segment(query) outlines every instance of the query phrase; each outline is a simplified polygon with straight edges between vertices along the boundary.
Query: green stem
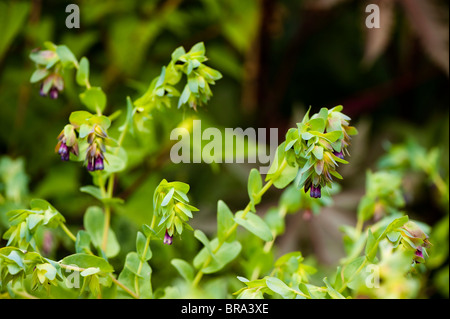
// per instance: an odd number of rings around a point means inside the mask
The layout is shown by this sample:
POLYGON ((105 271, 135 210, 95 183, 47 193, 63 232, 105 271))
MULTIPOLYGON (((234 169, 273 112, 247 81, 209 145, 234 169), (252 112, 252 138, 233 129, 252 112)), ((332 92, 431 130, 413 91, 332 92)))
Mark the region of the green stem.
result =
MULTIPOLYGON (((143 259, 140 259, 140 262, 138 267, 137 274, 135 277, 135 288, 136 294, 138 297, 139 299, 139 276, 142 270, 144 263, 143 259)), ((151 236, 148 236, 144 247, 143 256, 146 256, 148 250, 150 245, 151 236)), ((152 221, 150 227, 152 229, 153 229, 156 222, 156 215, 153 215, 152 221)))
MULTIPOLYGON (((193 288, 197 286, 201 279, 203 275, 203 271, 209 264, 212 260, 212 256, 210 254, 203 264, 201 268, 197 273, 192 283, 193 288)), ((219 241, 217 246, 212 252, 213 254, 217 253, 217 252, 233 232, 237 229, 238 225, 235 221, 233 226, 228 230, 223 238, 219 241)), ((273 178, 263 186, 263 188, 254 196, 258 198, 262 197, 273 184, 273 178)), ((245 208, 242 214, 242 218, 246 218, 245 217, 249 211, 250 213, 251 206, 251 202, 249 202, 245 208)), ((284 159, 278 172, 278 176, 287 166, 287 161, 284 159)), ((277 176, 274 176, 275 179, 277 176)))
POLYGON ((139 296, 137 295, 119 281, 111 274, 109 274, 110 277, 114 283, 125 291, 134 298, 137 299, 139 299, 139 296))
POLYGON ((67 227, 64 223, 61 223, 60 226, 63 230, 68 236, 69 238, 75 242, 76 242, 76 237, 67 227))

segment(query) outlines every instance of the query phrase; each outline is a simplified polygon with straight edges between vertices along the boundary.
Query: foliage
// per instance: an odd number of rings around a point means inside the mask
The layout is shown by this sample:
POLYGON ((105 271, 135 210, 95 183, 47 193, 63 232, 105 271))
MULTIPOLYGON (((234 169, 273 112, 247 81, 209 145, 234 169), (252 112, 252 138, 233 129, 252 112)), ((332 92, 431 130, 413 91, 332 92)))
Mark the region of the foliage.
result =
MULTIPOLYGON (((215 113, 225 123, 240 116, 228 102, 233 91, 229 82, 242 80, 242 66, 239 59, 246 54, 249 70, 259 58, 248 38, 257 34, 258 6, 252 2, 231 1, 227 4, 217 1, 202 1, 202 6, 183 13, 180 1, 138 3, 133 0, 110 6, 111 2, 91 4, 92 10, 82 11, 86 25, 93 25, 103 18, 108 26, 104 34, 107 47, 105 56, 90 56, 92 46, 99 37, 97 31, 82 32, 78 39, 67 37, 58 44, 48 41, 51 22, 42 20, 38 30, 26 30, 29 36, 35 31, 43 46, 28 53, 35 70, 23 69, 31 85, 21 83, 38 103, 45 103, 42 118, 36 118, 40 131, 33 143, 24 146, 28 159, 0 156, 0 231, 3 241, 0 250, 0 295, 4 298, 270 298, 297 299, 392 298, 426 297, 426 287, 432 282, 441 295, 448 295, 448 285, 442 284, 442 278, 448 278, 448 172, 443 171, 441 163, 446 154, 437 147, 427 150, 413 139, 391 146, 377 164, 377 168, 365 171, 365 192, 352 209, 356 224, 341 225, 345 255, 334 267, 323 267, 314 255, 299 250, 280 253, 277 244, 287 232, 290 221, 302 212, 305 221, 315 218, 331 206, 347 182, 347 167, 356 166, 357 160, 350 157, 351 142, 362 139, 343 106, 311 108, 287 130, 277 148, 272 165, 264 178, 256 168, 250 169, 246 181, 234 185, 227 174, 203 177, 182 167, 176 170, 163 169, 170 146, 168 132, 175 128, 186 128, 190 133, 195 119, 210 120, 204 114, 215 113), (435 209, 445 214, 437 223, 428 224, 409 205, 409 192, 405 188, 411 173, 426 179, 435 209), (202 19, 214 24, 201 36, 220 30, 228 45, 211 42, 207 52, 204 42, 177 41, 202 19), (29 172, 38 172, 42 167, 46 169, 42 180, 29 185, 29 172), (213 224, 207 224, 204 213, 212 201, 214 208, 213 224), (174 32, 176 40, 168 37, 153 45, 164 31, 174 32), (50 123, 57 112, 65 121, 50 123), (219 99, 229 108, 215 107, 214 102, 219 99), (149 48, 153 49, 150 62, 144 63, 149 48), (143 13, 137 18, 129 13, 136 9, 143 13), (247 202, 246 206, 235 208, 241 199, 247 202), (193 44, 188 51, 178 43, 193 44), (58 156, 51 154, 52 143, 58 156), (275 205, 269 194, 277 196, 275 205), (118 15, 118 19, 104 19, 118 15)), ((7 11, 15 23, 5 23, 5 37, 0 39, 0 62, 31 5, 14 2, 0 7, 0 15, 7 11)), ((381 50, 371 54, 368 48, 365 59, 373 63, 381 50)), ((212 162, 211 171, 218 175, 219 166, 212 162)), ((275 77, 274 93, 282 81, 275 77)), ((343 73, 336 76, 337 83, 346 77, 343 73)), ((24 127, 28 134, 33 135, 33 127, 24 127)))

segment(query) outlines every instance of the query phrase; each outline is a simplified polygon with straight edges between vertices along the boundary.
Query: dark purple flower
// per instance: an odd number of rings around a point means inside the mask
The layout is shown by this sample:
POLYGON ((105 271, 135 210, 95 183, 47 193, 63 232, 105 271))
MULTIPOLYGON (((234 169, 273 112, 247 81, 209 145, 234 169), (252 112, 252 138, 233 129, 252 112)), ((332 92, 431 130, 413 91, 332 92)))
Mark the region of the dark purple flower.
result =
POLYGON ((313 185, 312 184, 310 192, 310 196, 313 198, 321 198, 321 187, 319 184, 317 187, 313 185))
POLYGON ((40 87, 40 91, 39 94, 44 97, 48 95, 51 99, 57 99, 59 95, 59 92, 63 91, 64 87, 64 83, 62 78, 61 75, 57 74, 58 73, 53 73, 45 78, 42 82, 40 87))
POLYGON ((70 157, 70 153, 75 154, 73 155, 78 156, 78 147, 77 138, 74 130, 68 130, 68 132, 66 132, 67 136, 65 134, 65 128, 58 136, 58 142, 55 148, 55 152, 56 152, 61 156, 61 160, 64 161, 69 161, 70 157))
POLYGON ((58 153, 61 157, 61 160, 66 161, 70 160, 69 159, 69 150, 66 144, 67 143, 62 142, 59 148, 58 153))
POLYGON ((59 92, 57 88, 56 87, 52 87, 49 92, 49 95, 51 99, 57 99, 58 97, 58 92, 59 92))
POLYGON ((90 171, 103 170, 104 168, 104 157, 102 149, 99 146, 99 142, 92 133, 88 136, 93 136, 93 138, 89 141, 90 145, 87 150, 86 155, 87 170, 90 171))
POLYGON ((104 165, 103 158, 101 156, 97 156, 99 157, 95 158, 94 169, 97 170, 102 170, 104 169, 104 165))
POLYGON ((171 245, 173 241, 173 236, 171 236, 169 235, 167 230, 166 230, 163 242, 164 244, 171 245))
POLYGON ((344 159, 344 155, 342 151, 340 152, 338 152, 334 151, 333 154, 337 157, 341 159, 344 159))
POLYGON ((90 171, 95 171, 95 167, 92 160, 88 160, 87 166, 87 170, 90 171))

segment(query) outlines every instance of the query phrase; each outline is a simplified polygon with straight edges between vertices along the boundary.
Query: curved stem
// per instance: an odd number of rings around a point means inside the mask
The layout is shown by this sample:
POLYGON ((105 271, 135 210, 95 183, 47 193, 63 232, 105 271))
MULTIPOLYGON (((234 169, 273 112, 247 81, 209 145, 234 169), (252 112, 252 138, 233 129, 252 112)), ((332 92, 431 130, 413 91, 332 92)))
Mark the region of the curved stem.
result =
POLYGON ((76 242, 76 237, 67 227, 64 223, 60 223, 60 226, 63 230, 68 236, 69 238, 75 242, 76 242))

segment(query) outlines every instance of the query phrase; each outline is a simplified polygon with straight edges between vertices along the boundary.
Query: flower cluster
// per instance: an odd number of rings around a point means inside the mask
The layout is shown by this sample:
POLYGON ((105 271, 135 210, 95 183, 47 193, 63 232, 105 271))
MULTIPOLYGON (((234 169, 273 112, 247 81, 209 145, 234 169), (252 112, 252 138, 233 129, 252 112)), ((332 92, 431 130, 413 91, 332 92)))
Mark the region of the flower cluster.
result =
POLYGON ((58 142, 56 146, 55 151, 61 156, 61 160, 66 161, 70 160, 70 152, 75 156, 71 160, 79 161, 83 161, 88 171, 101 171, 105 169, 105 163, 108 163, 106 157, 106 146, 115 143, 108 137, 107 130, 110 125, 110 120, 104 116, 94 115, 85 111, 78 111, 72 113, 69 119, 70 124, 66 125, 58 137, 58 142), (79 155, 81 151, 82 156, 79 155))
POLYGON ((414 250, 415 253, 414 260, 417 263, 425 263, 425 257, 428 256, 426 249, 430 247, 431 244, 428 239, 428 235, 415 223, 410 221, 403 225, 400 229, 401 241, 405 248, 409 250, 414 250))
POLYGON ((286 145, 285 150, 290 161, 295 161, 302 168, 300 172, 300 179, 298 183, 298 188, 304 188, 306 193, 309 189, 311 198, 321 198, 321 189, 326 186, 331 187, 334 177, 342 180, 342 176, 336 171, 339 163, 348 163, 344 158, 345 154, 349 154, 347 148, 350 144, 350 136, 357 134, 357 130, 349 125, 350 118, 342 113, 343 106, 338 106, 330 110, 322 108, 320 112, 309 118, 309 110, 301 122, 297 124, 297 129, 294 128, 289 130, 286 136, 286 145))
POLYGON ((104 154, 106 150, 104 139, 108 137, 105 131, 98 125, 94 125, 93 129, 91 131, 87 136, 87 140, 89 145, 87 149, 85 161, 86 165, 88 171, 95 171, 104 169, 104 162, 105 158, 104 154))
POLYGON ((41 96, 48 96, 53 99, 57 99, 59 95, 59 92, 63 91, 64 87, 64 82, 61 75, 62 67, 60 59, 56 51, 56 46, 50 43, 46 43, 46 49, 42 50, 36 49, 31 52, 30 57, 36 64, 37 69, 35 71, 32 75, 30 81, 32 83, 40 83, 40 90, 39 92, 41 96))
POLYGON ((168 182, 164 178, 155 190, 153 198, 155 216, 160 217, 159 225, 165 228, 164 244, 172 245, 173 237, 176 232, 181 235, 184 227, 193 230, 188 223, 189 219, 193 217, 192 212, 194 211, 198 211, 198 209, 188 204, 189 200, 187 196, 189 189, 189 185, 181 182, 168 182))
POLYGON ((65 127, 58 136, 58 142, 56 146, 55 150, 61 157, 61 161, 68 161, 70 158, 70 153, 75 154, 73 155, 78 156, 79 151, 77 137, 75 132, 75 128, 69 124, 65 126, 65 127))

